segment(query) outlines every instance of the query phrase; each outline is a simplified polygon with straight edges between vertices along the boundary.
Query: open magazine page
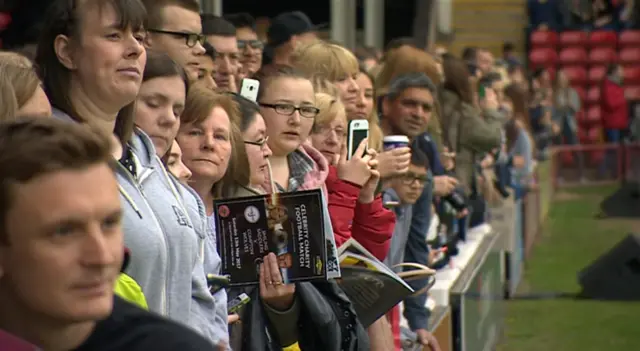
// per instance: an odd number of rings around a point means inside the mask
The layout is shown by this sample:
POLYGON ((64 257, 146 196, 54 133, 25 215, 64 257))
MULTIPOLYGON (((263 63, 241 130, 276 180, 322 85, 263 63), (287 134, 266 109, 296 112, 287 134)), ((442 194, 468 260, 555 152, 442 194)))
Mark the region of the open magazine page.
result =
POLYGON ((366 328, 396 305, 414 292, 412 288, 355 240, 351 238, 339 248, 342 278, 337 281, 352 302, 360 320, 366 328))
POLYGON ((218 249, 222 262, 222 274, 228 277, 231 286, 258 284, 258 272, 264 256, 271 252, 277 255, 284 283, 321 279, 327 279, 328 272, 327 255, 328 244, 324 232, 324 215, 321 189, 308 191, 265 195, 214 201, 214 209, 218 249))

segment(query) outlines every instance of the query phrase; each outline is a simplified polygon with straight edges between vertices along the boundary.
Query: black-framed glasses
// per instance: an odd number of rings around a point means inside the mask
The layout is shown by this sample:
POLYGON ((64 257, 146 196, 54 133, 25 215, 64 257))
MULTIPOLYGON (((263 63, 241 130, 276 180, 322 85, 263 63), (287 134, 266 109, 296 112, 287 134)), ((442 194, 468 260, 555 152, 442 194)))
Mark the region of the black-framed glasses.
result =
POLYGON ((195 46, 198 43, 203 46, 206 41, 206 36, 202 34, 187 32, 170 31, 157 29, 149 29, 146 31, 155 33, 171 35, 179 37, 184 38, 187 46, 191 48, 195 46))
POLYGON ((297 110, 302 117, 311 118, 315 118, 321 110, 313 106, 303 106, 297 107, 291 104, 277 104, 259 103, 260 106, 266 107, 274 109, 276 113, 287 116, 292 116, 297 110))
POLYGON ((413 185, 417 180, 418 184, 418 185, 422 186, 426 184, 430 180, 428 174, 422 175, 417 175, 413 173, 409 172, 401 176, 402 183, 405 185, 413 185))
POLYGON ((264 43, 260 40, 237 40, 237 44, 239 49, 242 50, 246 48, 246 47, 250 47, 257 50, 262 50, 264 47, 264 43))
POLYGON ((268 140, 268 136, 259 141, 250 141, 244 140, 244 143, 247 144, 257 146, 261 148, 262 150, 267 144, 268 140))

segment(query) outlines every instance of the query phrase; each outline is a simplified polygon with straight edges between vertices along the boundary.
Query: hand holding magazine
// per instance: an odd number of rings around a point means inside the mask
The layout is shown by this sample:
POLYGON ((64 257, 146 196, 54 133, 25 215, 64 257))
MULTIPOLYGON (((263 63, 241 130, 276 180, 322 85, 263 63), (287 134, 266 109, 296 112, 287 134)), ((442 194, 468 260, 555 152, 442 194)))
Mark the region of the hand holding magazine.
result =
POLYGON ((222 261, 221 274, 228 278, 229 286, 252 285, 258 284, 259 280, 258 276, 259 266, 265 256, 271 252, 276 255, 282 275, 284 284, 300 281, 331 278, 331 266, 338 266, 337 257, 333 254, 329 254, 328 250, 337 250, 329 244, 332 242, 325 237, 323 205, 321 190, 304 191, 219 200, 214 202, 218 251, 222 261), (328 262, 332 257, 336 263, 328 262))
POLYGON ((396 305, 410 295, 424 293, 435 283, 435 271, 425 266, 414 263, 406 263, 398 266, 416 268, 413 270, 405 271, 398 274, 394 272, 376 258, 352 237, 342 245, 338 250, 342 276, 337 282, 350 299, 363 326, 367 327, 381 317, 396 305), (404 281, 431 278, 430 283, 423 289, 416 292, 404 281))

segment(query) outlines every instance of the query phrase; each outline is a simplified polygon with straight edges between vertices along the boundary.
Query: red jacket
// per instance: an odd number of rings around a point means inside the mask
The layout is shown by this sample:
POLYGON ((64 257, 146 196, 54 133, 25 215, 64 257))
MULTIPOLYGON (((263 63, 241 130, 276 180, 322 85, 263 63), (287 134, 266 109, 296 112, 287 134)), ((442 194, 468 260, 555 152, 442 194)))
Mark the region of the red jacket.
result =
POLYGON ((624 95, 624 90, 622 86, 613 82, 609 79, 605 79, 602 87, 601 104, 601 108, 602 124, 605 129, 626 129, 629 125, 629 116, 628 103, 624 95))
POLYGON ((356 240, 381 261, 385 259, 389 248, 395 224, 395 214, 383 207, 381 196, 377 196, 371 204, 364 204, 357 202, 361 188, 357 185, 338 179, 337 170, 334 166, 330 166, 328 176, 325 183, 328 193, 328 205, 336 243, 338 247, 352 237, 356 240))

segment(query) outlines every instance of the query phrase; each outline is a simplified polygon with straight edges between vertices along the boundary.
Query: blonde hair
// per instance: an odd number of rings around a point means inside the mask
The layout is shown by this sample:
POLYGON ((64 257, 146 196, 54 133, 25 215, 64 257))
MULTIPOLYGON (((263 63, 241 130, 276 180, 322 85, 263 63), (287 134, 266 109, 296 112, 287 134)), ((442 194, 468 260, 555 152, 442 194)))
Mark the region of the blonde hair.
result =
POLYGON ((0 51, 0 64, 10 64, 21 67, 28 68, 33 68, 32 62, 26 57, 20 54, 14 52, 4 51, 0 51))
POLYGON ((331 123, 335 120, 338 119, 342 120, 346 129, 347 123, 346 111, 344 106, 340 100, 334 96, 326 93, 315 93, 316 106, 320 111, 314 121, 314 127, 331 123))
POLYGON ((329 95, 337 100, 340 96, 340 92, 338 88, 331 82, 327 80, 320 77, 315 77, 312 81, 313 86, 316 93, 321 93, 329 95))
POLYGON ((230 135, 231 153, 227 169, 225 173, 221 179, 213 185, 211 192, 215 198, 227 198, 234 195, 238 187, 245 187, 249 185, 250 181, 250 169, 243 138, 239 126, 241 121, 240 110, 238 104, 233 99, 231 95, 221 92, 216 92, 198 84, 189 89, 184 111, 181 116, 181 123, 185 125, 188 124, 198 124, 203 122, 207 119, 214 108, 219 107, 223 109, 229 117, 230 123, 230 135))
POLYGON ((291 64, 296 68, 311 78, 317 77, 334 82, 342 80, 350 76, 356 75, 359 71, 359 66, 357 58, 347 49, 337 44, 327 42, 318 40, 310 43, 302 44, 295 49, 291 58, 291 64))
MULTIPOLYGON (((2 83, 0 86, 0 93, 2 108, 1 120, 11 120, 17 117, 17 111, 21 108, 33 97, 41 83, 37 75, 30 66, 26 66, 19 61, 5 60, 0 55, 0 77, 2 83)), ((7 57, 22 57, 15 54, 7 57)))

